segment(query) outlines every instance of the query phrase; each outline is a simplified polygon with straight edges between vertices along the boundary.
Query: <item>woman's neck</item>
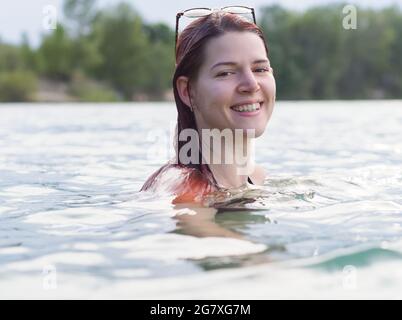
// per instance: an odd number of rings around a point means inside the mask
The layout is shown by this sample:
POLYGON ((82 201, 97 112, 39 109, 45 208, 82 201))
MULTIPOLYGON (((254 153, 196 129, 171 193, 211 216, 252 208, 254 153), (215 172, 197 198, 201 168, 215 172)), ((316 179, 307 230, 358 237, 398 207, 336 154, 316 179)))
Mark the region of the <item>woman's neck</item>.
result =
POLYGON ((215 136, 222 143, 210 143, 202 138, 202 151, 204 160, 208 165, 218 185, 218 186, 226 188, 237 188, 246 184, 249 176, 253 175, 254 169, 254 136, 252 137, 243 134, 239 135, 234 134, 232 141, 215 136))

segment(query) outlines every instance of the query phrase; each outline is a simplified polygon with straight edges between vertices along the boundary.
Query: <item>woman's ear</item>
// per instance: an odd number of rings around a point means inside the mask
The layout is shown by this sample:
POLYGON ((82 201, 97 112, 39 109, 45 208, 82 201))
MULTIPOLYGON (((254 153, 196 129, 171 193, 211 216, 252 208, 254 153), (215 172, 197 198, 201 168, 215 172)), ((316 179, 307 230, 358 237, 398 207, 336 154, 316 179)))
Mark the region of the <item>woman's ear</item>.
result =
POLYGON ((191 108, 191 101, 189 89, 189 78, 185 76, 180 76, 176 81, 176 85, 180 98, 187 106, 191 108))

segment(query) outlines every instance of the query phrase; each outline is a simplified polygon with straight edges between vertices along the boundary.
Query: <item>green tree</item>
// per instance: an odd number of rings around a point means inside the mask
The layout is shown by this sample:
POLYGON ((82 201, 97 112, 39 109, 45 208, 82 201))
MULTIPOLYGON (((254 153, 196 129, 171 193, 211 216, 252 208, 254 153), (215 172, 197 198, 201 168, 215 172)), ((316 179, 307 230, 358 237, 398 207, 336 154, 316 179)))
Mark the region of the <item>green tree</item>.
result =
POLYGON ((386 79, 386 72, 389 68, 392 51, 392 45, 395 41, 395 31, 389 24, 387 14, 383 11, 376 11, 359 9, 357 30, 344 30, 344 37, 343 50, 340 55, 343 63, 340 68, 342 74, 339 80, 338 86, 339 94, 344 98, 381 98, 387 96, 387 88, 384 84, 384 76, 386 79))
POLYGON ((144 32, 142 21, 139 15, 127 4, 121 4, 107 12, 99 13, 94 22, 93 31, 91 38, 96 44, 103 61, 95 70, 93 75, 101 79, 110 81, 116 90, 120 91, 126 99, 131 99, 134 94, 144 90, 149 80, 148 68, 145 62, 149 53, 149 45, 148 40, 144 32))
POLYGON ((72 68, 75 70, 80 70, 87 74, 88 74, 102 62, 102 59, 97 49, 96 45, 89 36, 92 28, 92 25, 98 11, 96 9, 96 0, 65 0, 63 6, 63 12, 66 19, 65 23, 66 25, 66 29, 72 39, 72 50, 71 54, 72 68))
POLYGON ((0 72, 3 71, 10 71, 18 69, 22 69, 24 66, 24 62, 21 56, 21 54, 20 49, 16 46, 5 44, 1 44, 0 42, 0 72))
POLYGON ((262 7, 261 16, 259 24, 263 30, 267 41, 270 61, 274 70, 277 86, 277 96, 282 99, 291 99, 297 96, 301 92, 306 96, 307 89, 303 87, 305 83, 302 78, 305 77, 304 68, 298 62, 296 58, 299 54, 299 47, 294 45, 291 32, 293 25, 297 23, 298 17, 296 13, 287 10, 279 6, 262 7))
POLYGON ((33 101, 35 99, 34 95, 37 89, 37 81, 36 77, 34 73, 30 71, 14 70, 15 71, 0 72, 0 102, 10 102, 33 101))
POLYGON ((67 80, 71 78, 73 63, 72 55, 73 49, 73 42, 66 32, 64 27, 60 24, 58 24, 56 29, 49 35, 44 38, 38 52, 38 59, 39 69, 42 74, 52 79, 59 80, 67 80))
POLYGON ((37 71, 37 56, 35 50, 31 48, 28 37, 26 33, 23 33, 22 38, 22 43, 20 47, 20 55, 23 62, 23 65, 24 69, 32 70, 33 71, 37 71))
POLYGON ((148 39, 149 44, 148 53, 144 62, 147 67, 148 72, 147 73, 146 82, 144 86, 145 91, 154 99, 163 99, 163 95, 165 91, 171 88, 171 81, 175 63, 174 58, 174 40, 175 35, 172 29, 166 25, 161 23, 156 24, 145 25, 144 29, 148 39))
POLYGON ((284 99, 311 99, 401 97, 401 75, 402 70, 400 57, 402 53, 402 15, 400 9, 395 7, 382 10, 372 10, 357 8, 358 16, 357 29, 343 30, 342 20, 344 17, 342 13, 343 5, 339 4, 312 8, 304 12, 293 12, 277 6, 264 8, 262 14, 261 25, 268 39, 270 56, 275 72, 278 90, 278 97, 284 99))
POLYGON ((69 23, 69 27, 74 37, 79 37, 89 33, 91 28, 91 25, 96 15, 97 11, 95 7, 97 0, 65 0, 63 4, 63 11, 64 15, 69 23))

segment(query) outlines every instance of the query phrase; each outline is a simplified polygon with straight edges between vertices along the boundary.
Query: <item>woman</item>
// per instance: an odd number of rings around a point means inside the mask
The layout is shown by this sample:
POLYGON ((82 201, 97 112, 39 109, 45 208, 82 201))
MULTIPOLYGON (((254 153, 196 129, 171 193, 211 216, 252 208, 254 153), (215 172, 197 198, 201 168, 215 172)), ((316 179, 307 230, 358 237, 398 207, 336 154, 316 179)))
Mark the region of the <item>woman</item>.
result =
POLYGON ((262 135, 271 116, 274 107, 276 87, 274 78, 268 57, 268 50, 262 32, 257 26, 240 15, 221 11, 217 11, 197 19, 187 26, 178 37, 176 47, 176 67, 173 79, 174 94, 178 115, 175 146, 176 152, 176 159, 163 166, 146 181, 141 190, 165 190, 175 195, 174 203, 201 203, 204 197, 214 191, 229 188, 237 188, 249 183, 261 185, 265 178, 265 171, 259 166, 250 166, 253 157, 252 140, 247 133, 253 133, 256 138, 262 135), (212 139, 217 136, 225 130, 233 133, 232 139, 225 139, 225 144, 211 144, 209 139, 203 139, 203 132, 214 132, 212 139), (227 161, 228 155, 238 159, 239 150, 246 151, 246 160, 241 163, 237 161, 227 161), (188 133, 189 129, 199 133, 195 139, 188 133), (236 135, 239 130, 244 134, 236 135), (247 171, 243 164, 247 163, 247 171))

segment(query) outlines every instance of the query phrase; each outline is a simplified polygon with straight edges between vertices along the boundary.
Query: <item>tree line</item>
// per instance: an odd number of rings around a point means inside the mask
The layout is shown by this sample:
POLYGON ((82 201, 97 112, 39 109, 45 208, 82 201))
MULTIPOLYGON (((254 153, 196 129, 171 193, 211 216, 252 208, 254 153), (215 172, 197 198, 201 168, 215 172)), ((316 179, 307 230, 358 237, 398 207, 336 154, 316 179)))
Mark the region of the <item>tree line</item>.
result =
MULTIPOLYGON (((0 101, 36 101, 41 81, 64 83, 69 95, 80 101, 108 101, 163 100, 171 90, 171 81, 174 68, 174 29, 163 23, 148 24, 130 4, 122 3, 108 9, 96 9, 96 0, 65 0, 63 6, 65 21, 43 37, 37 49, 31 46, 25 35, 19 45, 12 45, 0 42, 0 101)), ((268 43, 269 55, 276 79, 278 99, 345 99, 402 98, 402 11, 396 6, 380 9, 365 9, 357 7, 357 29, 345 29, 342 22, 346 15, 342 12, 343 4, 313 7, 302 12, 275 6, 260 7, 257 24, 263 29, 268 43)))

